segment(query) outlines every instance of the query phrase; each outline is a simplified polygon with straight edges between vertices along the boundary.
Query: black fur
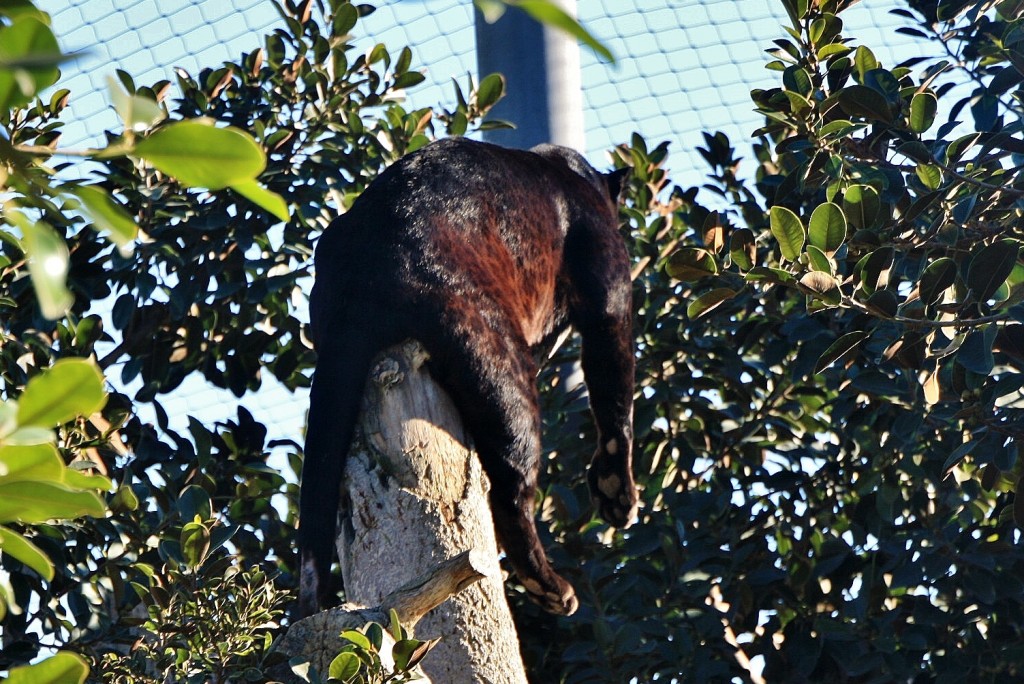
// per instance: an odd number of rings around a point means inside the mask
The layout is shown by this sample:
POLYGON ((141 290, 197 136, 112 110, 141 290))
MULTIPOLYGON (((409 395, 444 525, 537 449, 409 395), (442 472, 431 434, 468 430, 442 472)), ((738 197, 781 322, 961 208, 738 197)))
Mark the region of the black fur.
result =
POLYGON ((541 451, 535 358, 569 322, 583 338, 582 364, 600 440, 587 477, 601 516, 616 526, 626 526, 635 515, 637 500, 631 470, 634 361, 631 331, 631 293, 628 256, 617 226, 617 201, 623 174, 599 174, 577 152, 550 145, 523 152, 457 138, 433 143, 395 163, 367 188, 350 210, 328 226, 315 251, 316 281, 311 297, 311 324, 319 359, 314 375, 301 490, 299 542, 302 556, 300 611, 307 615, 331 602, 329 583, 342 474, 372 356, 385 348, 410 337, 419 340, 430 354, 430 372, 451 395, 473 440, 491 484, 490 500, 497 536, 518 576, 530 595, 550 612, 569 614, 578 606, 573 588, 549 566, 534 526, 533 505, 541 451))

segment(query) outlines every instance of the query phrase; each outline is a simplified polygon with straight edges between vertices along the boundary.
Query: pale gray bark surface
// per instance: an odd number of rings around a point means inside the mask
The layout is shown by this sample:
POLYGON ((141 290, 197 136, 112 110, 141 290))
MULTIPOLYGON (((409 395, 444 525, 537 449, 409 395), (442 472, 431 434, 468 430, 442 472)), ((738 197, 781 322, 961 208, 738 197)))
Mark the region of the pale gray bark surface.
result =
MULTIPOLYGON (((383 664, 391 670, 395 666, 390 652, 395 642, 390 633, 395 627, 391 622, 393 610, 399 623, 409 631, 429 612, 451 597, 485 577, 481 569, 481 559, 476 553, 466 551, 384 597, 376 608, 369 608, 349 603, 316 614, 293 624, 275 646, 278 651, 291 657, 300 656, 321 674, 327 673, 331 662, 347 643, 339 636, 344 631, 361 628, 374 621, 385 629, 380 655, 383 664)), ((282 666, 273 675, 285 682, 298 681, 288 673, 290 668, 282 666)), ((428 677, 417 681, 429 684, 428 677)))
POLYGON ((426 372, 423 348, 412 342, 390 349, 376 361, 367 384, 361 428, 348 458, 343 496, 349 499, 347 519, 340 521, 338 544, 348 602, 375 607, 389 594, 452 557, 471 549, 485 577, 428 613, 414 628, 417 639, 442 638, 423 662, 423 669, 434 682, 526 684, 518 640, 505 596, 488 500, 486 480, 453 403, 426 372))

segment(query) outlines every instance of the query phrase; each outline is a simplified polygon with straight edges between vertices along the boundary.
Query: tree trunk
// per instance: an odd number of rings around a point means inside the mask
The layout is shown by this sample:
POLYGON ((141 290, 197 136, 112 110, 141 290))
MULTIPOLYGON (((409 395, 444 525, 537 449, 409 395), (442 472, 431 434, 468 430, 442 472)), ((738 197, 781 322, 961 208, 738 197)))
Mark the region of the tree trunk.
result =
POLYGON ((470 549, 482 561, 485 577, 428 613, 415 628, 417 639, 442 638, 422 663, 423 670, 435 682, 465 683, 526 684, 517 636, 505 596, 487 493, 489 486, 453 403, 425 370, 426 353, 417 342, 408 342, 385 351, 375 362, 366 389, 360 425, 348 459, 342 497, 347 500, 347 517, 340 522, 337 542, 344 580, 346 602, 377 607, 386 596, 442 562, 470 549))

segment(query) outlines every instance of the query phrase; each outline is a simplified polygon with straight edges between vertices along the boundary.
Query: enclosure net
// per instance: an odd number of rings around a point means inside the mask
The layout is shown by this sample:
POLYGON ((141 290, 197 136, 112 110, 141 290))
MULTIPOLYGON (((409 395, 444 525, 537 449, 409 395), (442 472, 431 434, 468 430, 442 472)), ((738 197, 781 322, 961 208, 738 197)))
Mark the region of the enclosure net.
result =
MULTIPOLYGON (((651 145, 670 140, 669 168, 678 185, 699 185, 707 169, 695 148, 702 144, 701 131, 723 131, 734 141, 741 156, 750 156, 744 142, 760 124, 749 97, 750 89, 776 86, 779 74, 763 69, 772 40, 783 36, 784 8, 779 0, 586 0, 578 4, 581 22, 617 56, 610 65, 584 49, 582 58, 587 154, 596 166, 607 166, 607 150, 639 131, 651 145)), ((144 0, 38 0, 50 15, 65 52, 79 52, 78 58, 64 66, 63 85, 73 92, 62 146, 77 146, 100 142, 104 130, 117 127, 111 108, 105 80, 119 68, 143 85, 174 77, 175 66, 194 74, 261 46, 262 38, 282 21, 271 0, 203 0, 172 2, 144 0)), ((463 84, 476 70, 473 6, 470 0, 411 0, 370 2, 378 9, 360 25, 359 50, 381 42, 396 50, 408 44, 414 51, 414 63, 427 70, 426 84, 410 92, 410 106, 449 104, 454 100, 453 77, 463 84)), ((270 438, 300 438, 307 397, 293 394, 269 381, 259 391, 240 399, 196 381, 184 385, 163 404, 176 427, 186 426, 189 414, 208 424, 234 416, 240 402, 270 429, 270 438)), ((845 34, 870 47, 890 66, 921 48, 894 32, 900 21, 889 14, 893 0, 867 1, 844 14, 845 34)))

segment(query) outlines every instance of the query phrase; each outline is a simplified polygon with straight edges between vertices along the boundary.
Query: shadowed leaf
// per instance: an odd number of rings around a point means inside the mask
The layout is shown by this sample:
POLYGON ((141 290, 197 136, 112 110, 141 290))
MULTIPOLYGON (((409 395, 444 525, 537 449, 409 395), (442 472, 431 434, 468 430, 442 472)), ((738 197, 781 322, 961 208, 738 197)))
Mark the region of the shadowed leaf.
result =
POLYGON ((819 373, 835 363, 844 359, 854 352, 859 345, 868 337, 868 333, 860 331, 854 331, 843 335, 830 345, 819 358, 814 369, 815 374, 819 373))

